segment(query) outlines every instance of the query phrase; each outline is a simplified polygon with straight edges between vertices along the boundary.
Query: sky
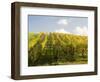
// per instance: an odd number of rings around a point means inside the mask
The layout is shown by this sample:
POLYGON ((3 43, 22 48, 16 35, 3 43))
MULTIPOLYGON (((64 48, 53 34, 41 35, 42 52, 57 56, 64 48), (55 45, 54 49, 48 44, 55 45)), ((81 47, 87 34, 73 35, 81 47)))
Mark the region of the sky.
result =
POLYGON ((29 32, 36 32, 34 33, 41 32, 53 32, 64 33, 73 34, 84 35, 88 35, 88 18, 86 17, 78 17, 64 16, 45 16, 33 15, 29 15, 28 18, 28 24, 29 32))

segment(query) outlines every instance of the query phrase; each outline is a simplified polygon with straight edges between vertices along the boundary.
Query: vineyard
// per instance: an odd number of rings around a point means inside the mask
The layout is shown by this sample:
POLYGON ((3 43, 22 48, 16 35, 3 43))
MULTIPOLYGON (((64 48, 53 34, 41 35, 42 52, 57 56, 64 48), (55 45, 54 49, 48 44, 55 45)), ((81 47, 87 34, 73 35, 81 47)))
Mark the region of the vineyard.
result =
POLYGON ((70 34, 58 33, 42 33, 44 32, 37 33, 29 32, 28 45, 28 66, 40 66, 57 65, 63 65, 80 64, 86 64, 88 60, 88 40, 87 36, 83 36, 70 34))

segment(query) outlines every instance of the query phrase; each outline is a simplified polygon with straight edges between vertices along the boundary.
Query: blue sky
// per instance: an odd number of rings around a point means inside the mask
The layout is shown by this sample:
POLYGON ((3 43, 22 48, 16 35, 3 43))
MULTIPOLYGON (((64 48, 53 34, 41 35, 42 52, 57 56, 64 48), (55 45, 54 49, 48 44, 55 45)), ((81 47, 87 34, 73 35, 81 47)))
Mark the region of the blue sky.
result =
POLYGON ((43 16, 33 15, 29 15, 28 18, 28 24, 29 32, 52 32, 67 33, 76 34, 83 35, 87 35, 88 29, 88 18, 86 17, 77 17, 63 16, 43 16))

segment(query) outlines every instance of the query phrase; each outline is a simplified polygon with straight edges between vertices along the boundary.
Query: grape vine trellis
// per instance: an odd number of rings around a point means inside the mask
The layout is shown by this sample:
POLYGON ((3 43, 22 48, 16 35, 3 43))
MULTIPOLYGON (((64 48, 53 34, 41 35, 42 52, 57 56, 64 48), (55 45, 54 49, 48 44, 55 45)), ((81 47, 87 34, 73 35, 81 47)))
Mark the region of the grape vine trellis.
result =
POLYGON ((87 50, 88 46, 88 43, 87 45, 88 41, 87 36, 82 36, 69 34, 57 33, 45 33, 41 32, 37 34, 33 33, 29 34, 29 40, 28 55, 28 65, 31 66, 47 65, 56 65, 71 64, 82 64, 87 63, 87 59, 88 53, 87 55, 88 49, 87 50))

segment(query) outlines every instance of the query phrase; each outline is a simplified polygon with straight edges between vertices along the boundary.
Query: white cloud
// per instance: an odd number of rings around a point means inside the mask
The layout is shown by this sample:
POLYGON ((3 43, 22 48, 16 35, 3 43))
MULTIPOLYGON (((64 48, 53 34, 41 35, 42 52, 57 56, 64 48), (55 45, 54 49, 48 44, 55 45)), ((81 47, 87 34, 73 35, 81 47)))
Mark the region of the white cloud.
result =
POLYGON ((69 22, 65 19, 62 19, 58 20, 57 24, 62 25, 67 25, 68 23, 69 22))
POLYGON ((86 35, 87 37, 88 33, 88 30, 86 26, 81 27, 77 26, 75 32, 80 35, 86 35))
POLYGON ((62 28, 63 29, 59 29, 54 32, 61 33, 66 33, 70 34, 70 32, 68 32, 64 29, 62 28))

